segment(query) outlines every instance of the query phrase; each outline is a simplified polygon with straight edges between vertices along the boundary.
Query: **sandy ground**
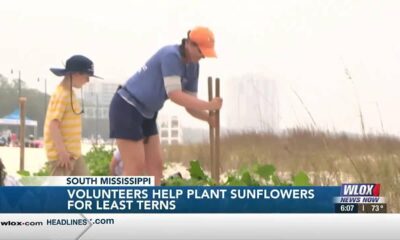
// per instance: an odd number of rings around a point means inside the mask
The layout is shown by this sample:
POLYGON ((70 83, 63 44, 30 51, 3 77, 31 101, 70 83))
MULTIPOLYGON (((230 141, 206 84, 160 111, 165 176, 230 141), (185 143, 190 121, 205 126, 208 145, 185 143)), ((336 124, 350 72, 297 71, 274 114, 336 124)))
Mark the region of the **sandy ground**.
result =
MULTIPOLYGON (((24 169, 32 174, 39 171, 43 167, 47 160, 44 148, 25 148, 25 158, 24 169)), ((6 168, 6 172, 10 175, 14 176, 18 178, 20 176, 16 173, 19 171, 20 163, 20 149, 16 147, 0 147, 0 156, 6 168)), ((178 163, 170 163, 172 164, 167 164, 167 168, 163 172, 164 176, 167 177, 176 173, 180 172, 184 178, 190 178, 190 174, 184 166, 178 163)), ((91 149, 92 145, 83 143, 82 146, 82 153, 85 154, 91 149)), ((107 146, 110 148, 112 146, 107 146)))
MULTIPOLYGON (((32 173, 37 172, 43 167, 47 160, 44 148, 25 148, 25 158, 24 169, 32 173)), ((0 147, 0 156, 6 168, 7 173, 14 176, 17 176, 17 171, 19 171, 20 163, 20 149, 16 147, 0 147)), ((90 150, 92 144, 82 144, 82 153, 85 154, 90 150)))
MULTIPOLYGON (((18 178, 20 176, 16 173, 19 169, 20 163, 20 149, 15 147, 0 147, 0 156, 6 168, 7 173, 18 178)), ((37 172, 43 167, 47 160, 44 148, 25 148, 25 160, 24 169, 32 173, 37 172)), ((338 177, 341 181, 339 182, 351 182, 352 177, 342 173, 338 176, 334 176, 328 172, 324 172, 316 173, 312 172, 308 173, 312 182, 315 177, 322 178, 326 179, 323 181, 333 185, 338 184, 338 182, 332 182, 333 179, 338 180, 338 177)), ((186 167, 179 163, 168 163, 163 171, 164 179, 178 172, 181 172, 183 178, 188 179, 190 178, 190 174, 186 167)), ((277 172, 278 176, 282 179, 286 180, 290 180, 292 173, 288 172, 277 172)), ((85 154, 91 149, 92 145, 90 144, 82 143, 82 153, 85 154)), ((220 178, 222 182, 226 181, 227 177, 227 173, 222 173, 220 178)), ((210 173, 206 171, 206 174, 210 175, 210 173)), ((110 148, 112 146, 107 146, 110 148)))

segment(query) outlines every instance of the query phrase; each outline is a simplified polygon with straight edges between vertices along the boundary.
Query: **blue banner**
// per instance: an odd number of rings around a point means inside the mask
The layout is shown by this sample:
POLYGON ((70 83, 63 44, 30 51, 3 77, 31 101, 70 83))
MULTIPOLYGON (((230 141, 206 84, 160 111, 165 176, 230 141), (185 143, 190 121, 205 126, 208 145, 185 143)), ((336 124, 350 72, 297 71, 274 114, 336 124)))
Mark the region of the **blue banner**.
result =
POLYGON ((0 187, 0 213, 335 213, 334 197, 340 196, 340 187, 220 187, 98 187, 46 187, 0 187))

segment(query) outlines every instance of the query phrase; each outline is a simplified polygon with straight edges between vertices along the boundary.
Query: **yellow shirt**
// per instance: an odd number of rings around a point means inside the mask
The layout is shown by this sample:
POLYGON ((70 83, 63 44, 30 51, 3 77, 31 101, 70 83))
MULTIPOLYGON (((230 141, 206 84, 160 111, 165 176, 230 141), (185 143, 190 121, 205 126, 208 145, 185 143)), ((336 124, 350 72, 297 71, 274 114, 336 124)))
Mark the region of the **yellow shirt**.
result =
MULTIPOLYGON (((81 116, 74 113, 71 107, 71 98, 70 89, 60 84, 51 97, 48 107, 45 121, 44 132, 44 140, 48 161, 58 160, 58 154, 56 150, 55 144, 50 133, 50 122, 55 119, 60 120, 60 128, 63 141, 67 150, 72 156, 73 158, 77 158, 81 157, 81 135, 82 129, 81 116)), ((72 93, 72 101, 75 112, 79 113, 81 110, 80 104, 73 92, 72 93)))

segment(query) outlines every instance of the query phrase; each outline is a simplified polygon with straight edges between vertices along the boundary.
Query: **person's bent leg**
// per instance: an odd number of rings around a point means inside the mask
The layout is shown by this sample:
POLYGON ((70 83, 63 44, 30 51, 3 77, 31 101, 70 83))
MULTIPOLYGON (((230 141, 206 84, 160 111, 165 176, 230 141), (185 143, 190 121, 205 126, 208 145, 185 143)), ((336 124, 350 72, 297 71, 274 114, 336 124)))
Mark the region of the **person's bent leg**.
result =
POLYGON ((141 141, 136 141, 124 139, 116 139, 116 142, 121 155, 121 158, 123 162, 123 176, 140 176, 145 175, 145 153, 142 139, 141 141))
POLYGON ((127 176, 145 175, 145 159, 143 141, 143 133, 142 126, 144 118, 136 108, 127 102, 117 93, 116 93, 113 98, 110 105, 109 119, 110 125, 110 138, 115 138, 121 157, 123 164, 123 168, 122 175, 127 176))
POLYGON ((72 173, 71 171, 70 175, 73 176, 90 176, 90 173, 87 165, 83 157, 79 157, 78 159, 71 160, 74 161, 72 173))
POLYGON ((70 176, 71 172, 71 170, 67 169, 64 167, 59 166, 58 161, 59 160, 48 161, 48 167, 50 172, 50 176, 70 176))
POLYGON ((145 163, 147 174, 155 177, 155 185, 159 186, 161 183, 163 167, 162 153, 161 150, 159 135, 148 136, 148 142, 144 145, 145 151, 145 163))

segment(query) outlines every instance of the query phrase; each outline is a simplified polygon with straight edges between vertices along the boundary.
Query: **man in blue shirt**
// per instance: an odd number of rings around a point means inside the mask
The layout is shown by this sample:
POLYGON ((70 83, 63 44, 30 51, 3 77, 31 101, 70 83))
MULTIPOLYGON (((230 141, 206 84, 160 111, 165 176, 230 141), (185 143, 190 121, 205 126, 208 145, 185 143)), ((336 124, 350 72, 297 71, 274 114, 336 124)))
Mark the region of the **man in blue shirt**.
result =
POLYGON ((110 121, 110 137, 115 138, 123 161, 123 175, 127 176, 138 175, 154 175, 156 185, 160 185, 163 166, 160 143, 156 122, 157 112, 162 108, 164 103, 168 98, 175 103, 186 108, 187 112, 193 116, 215 126, 215 118, 209 117, 208 110, 219 110, 222 106, 222 99, 218 97, 209 102, 198 99, 197 96, 200 59, 207 57, 216 57, 214 46, 214 33, 206 27, 197 27, 188 32, 187 38, 183 39, 181 45, 169 45, 162 48, 153 55, 140 70, 135 73, 116 93, 111 102, 109 115, 110 121))

